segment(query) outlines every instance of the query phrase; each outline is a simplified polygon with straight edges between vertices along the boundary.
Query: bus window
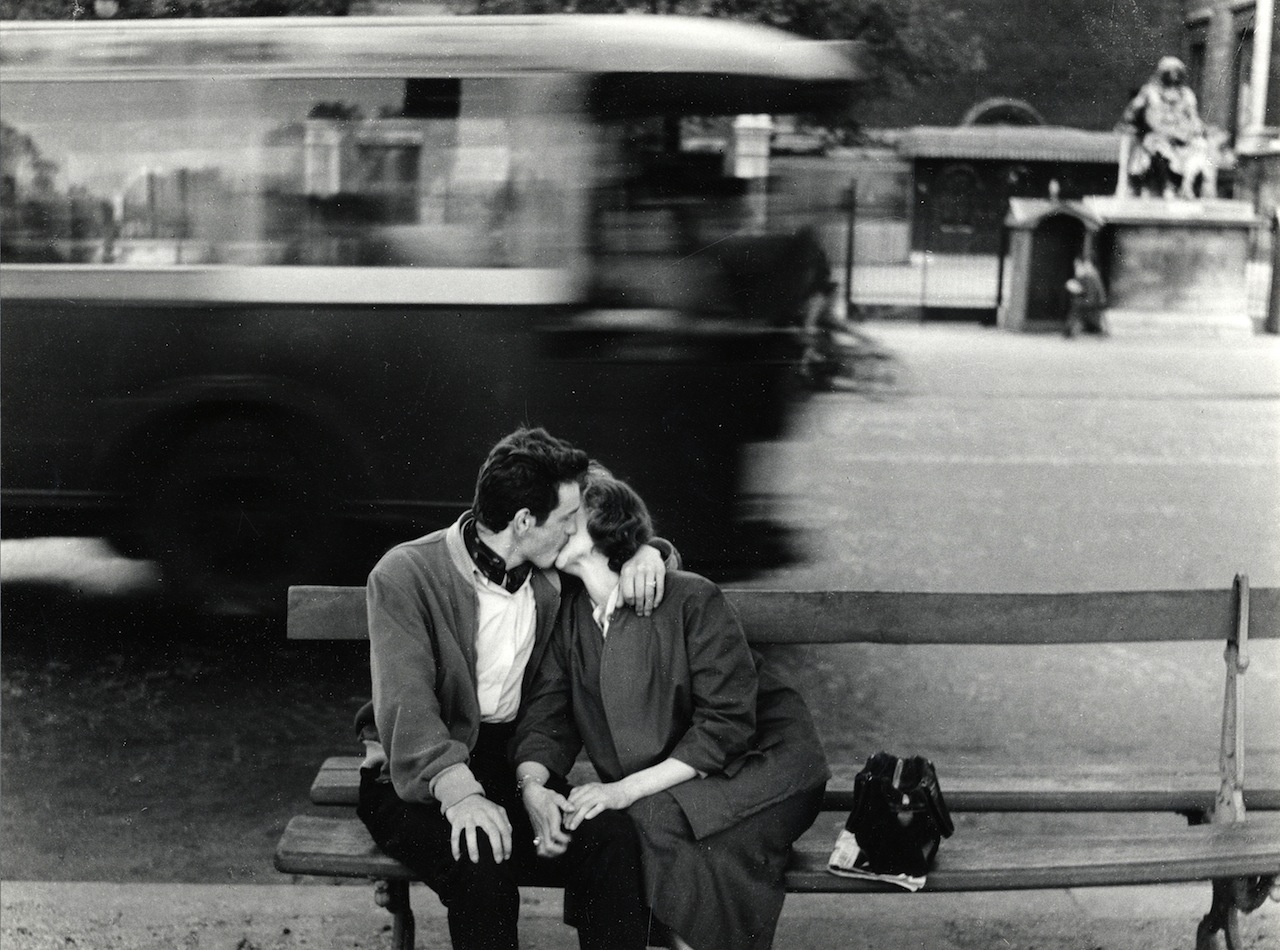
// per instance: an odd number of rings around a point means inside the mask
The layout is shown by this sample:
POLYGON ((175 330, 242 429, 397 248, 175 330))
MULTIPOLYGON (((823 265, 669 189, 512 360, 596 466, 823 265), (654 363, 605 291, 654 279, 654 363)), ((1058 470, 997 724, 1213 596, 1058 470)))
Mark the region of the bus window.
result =
POLYGON ((216 79, 6 83, 2 92, 4 262, 171 265, 192 264, 269 264, 449 267, 544 267, 565 264, 581 226, 572 219, 582 202, 571 191, 577 159, 564 153, 575 137, 563 134, 562 118, 541 107, 551 79, 471 78, 264 79, 239 77, 216 79))

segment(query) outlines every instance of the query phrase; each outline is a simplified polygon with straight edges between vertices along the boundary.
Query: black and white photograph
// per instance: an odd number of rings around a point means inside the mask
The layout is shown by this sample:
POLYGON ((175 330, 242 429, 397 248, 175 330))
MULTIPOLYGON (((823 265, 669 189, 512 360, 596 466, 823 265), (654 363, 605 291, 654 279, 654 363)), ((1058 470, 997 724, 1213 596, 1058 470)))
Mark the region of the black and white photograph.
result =
POLYGON ((1280 950, 1280 25, 1270 0, 0 0, 0 948, 34 950, 1280 950))

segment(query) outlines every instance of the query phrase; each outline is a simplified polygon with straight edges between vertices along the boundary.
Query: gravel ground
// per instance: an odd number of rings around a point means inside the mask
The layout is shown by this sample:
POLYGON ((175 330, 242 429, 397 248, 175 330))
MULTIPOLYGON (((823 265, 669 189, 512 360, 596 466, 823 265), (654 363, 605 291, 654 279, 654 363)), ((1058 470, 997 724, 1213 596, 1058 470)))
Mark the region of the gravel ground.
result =
MULTIPOLYGON (((89 947, 98 950, 379 950, 389 945, 389 916, 371 903, 369 888, 316 886, 43 884, 7 883, 0 887, 0 944, 11 950, 66 950, 89 947)), ((789 896, 775 942, 777 950, 1090 950, 1175 950, 1194 947, 1195 926, 1207 907, 1207 886, 1176 885, 1163 887, 945 895, 868 895, 854 901, 830 896, 789 896)), ((522 946, 527 950, 577 950, 577 940, 560 921, 561 903, 557 892, 530 889, 522 895, 522 946)), ((1280 944, 1280 904, 1268 903, 1245 920, 1241 950, 1271 950, 1280 944)), ((419 948, 446 947, 447 939, 439 903, 419 887, 415 892, 419 948)))

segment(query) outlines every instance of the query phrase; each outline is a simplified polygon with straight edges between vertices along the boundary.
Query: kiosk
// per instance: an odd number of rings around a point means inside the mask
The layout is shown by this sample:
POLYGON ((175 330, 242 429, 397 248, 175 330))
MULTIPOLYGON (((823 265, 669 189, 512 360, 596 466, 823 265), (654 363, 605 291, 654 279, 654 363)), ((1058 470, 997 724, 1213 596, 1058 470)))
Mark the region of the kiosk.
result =
POLYGON ((1112 335, 1252 334, 1255 330, 1248 310, 1247 275, 1250 236, 1259 223, 1249 202, 1217 199, 1164 199, 1092 196, 1075 201, 1012 199, 1006 221, 1009 241, 997 325, 1013 330, 1061 328, 1068 305, 1064 287, 1076 255, 1090 256, 1102 274, 1108 295, 1107 324, 1112 335))

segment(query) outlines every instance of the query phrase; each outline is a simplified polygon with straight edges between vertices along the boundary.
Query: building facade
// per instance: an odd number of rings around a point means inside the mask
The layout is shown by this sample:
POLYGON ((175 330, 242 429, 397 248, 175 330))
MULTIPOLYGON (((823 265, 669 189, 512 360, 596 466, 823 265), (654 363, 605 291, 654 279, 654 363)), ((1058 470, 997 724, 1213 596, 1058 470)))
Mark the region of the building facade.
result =
POLYGON ((1257 209, 1270 217, 1280 205, 1280 53, 1280 33, 1275 28, 1275 0, 1184 0, 1184 52, 1204 120, 1224 130, 1236 155, 1235 196, 1253 201, 1257 209))
POLYGON ((911 250, 964 255, 998 255, 1001 249, 1010 199, 1059 197, 1065 200, 1116 191, 1120 137, 1117 133, 1043 126, 971 125, 949 128, 920 126, 905 131, 898 143, 898 153, 912 164, 914 191, 911 231, 911 250))

